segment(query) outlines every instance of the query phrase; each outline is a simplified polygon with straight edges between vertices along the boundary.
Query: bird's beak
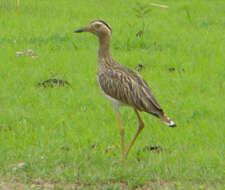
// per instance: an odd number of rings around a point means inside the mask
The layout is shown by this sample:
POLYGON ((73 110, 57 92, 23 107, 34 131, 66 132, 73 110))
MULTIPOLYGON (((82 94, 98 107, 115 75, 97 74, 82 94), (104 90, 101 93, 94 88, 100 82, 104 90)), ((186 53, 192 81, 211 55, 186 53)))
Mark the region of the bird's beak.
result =
POLYGON ((74 31, 74 33, 88 32, 89 31, 89 27, 85 27, 74 31))

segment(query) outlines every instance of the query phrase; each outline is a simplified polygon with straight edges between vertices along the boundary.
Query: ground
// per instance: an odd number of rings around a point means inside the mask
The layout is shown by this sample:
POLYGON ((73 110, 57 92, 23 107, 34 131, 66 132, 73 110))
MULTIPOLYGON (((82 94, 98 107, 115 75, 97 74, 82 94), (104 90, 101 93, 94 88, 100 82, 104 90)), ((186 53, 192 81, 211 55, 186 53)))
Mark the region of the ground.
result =
MULTIPOLYGON (((136 189, 224 189, 224 173, 225 163, 224 159, 225 109, 224 103, 225 85, 224 63, 225 59, 225 16, 224 12, 225 2, 220 0, 191 0, 187 1, 169 0, 154 1, 122 0, 88 0, 84 1, 66 0, 32 1, 0 0, 0 42, 1 46, 0 83, 0 189, 136 189), (97 19, 105 20, 112 28, 111 53, 119 63, 136 71, 147 81, 161 106, 170 118, 176 122, 177 128, 169 128, 156 118, 146 113, 141 113, 145 127, 125 163, 121 161, 120 137, 113 109, 108 100, 104 98, 97 84, 96 77, 98 42, 95 36, 88 34, 76 34, 72 31, 85 26, 91 21, 97 19), (151 3, 165 5, 160 7, 151 3)), ((132 109, 124 107, 120 110, 123 123, 125 127, 126 145, 130 142, 137 129, 138 121, 132 109)))

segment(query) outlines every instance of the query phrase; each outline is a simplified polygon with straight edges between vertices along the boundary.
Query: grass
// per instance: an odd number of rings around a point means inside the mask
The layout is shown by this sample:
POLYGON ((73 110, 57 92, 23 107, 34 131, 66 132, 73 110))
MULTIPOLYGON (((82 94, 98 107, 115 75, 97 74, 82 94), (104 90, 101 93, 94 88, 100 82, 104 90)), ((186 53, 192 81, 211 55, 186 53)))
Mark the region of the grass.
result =
MULTIPOLYGON (((72 0, 62 1, 37 1, 29 0, 23 1, 17 6, 15 1, 0 0, 0 40, 1 48, 0 61, 0 99, 1 103, 0 112, 0 188, 36 189, 40 188, 47 189, 145 189, 149 188, 156 189, 224 189, 224 137, 225 109, 224 102, 225 84, 224 63, 225 57, 224 2, 219 0, 212 1, 208 0, 202 1, 192 0, 188 1, 164 0, 155 2, 170 6, 166 9, 151 6, 147 0, 142 2, 123 0, 114 1, 110 0, 104 1, 96 0, 76 1, 72 0), (134 70, 138 64, 144 65, 145 69, 139 72, 149 84, 161 105, 169 116, 176 121, 178 128, 170 129, 157 119, 145 113, 141 113, 146 125, 144 131, 138 139, 126 163, 121 163, 120 138, 112 106, 103 96, 100 91, 95 77, 97 65, 97 47, 98 43, 96 37, 86 34, 79 35, 73 34, 74 30, 84 26, 94 19, 102 19, 110 23, 113 29, 111 50, 113 55, 122 64, 134 70), (50 78, 67 80, 73 87, 41 88, 36 84, 50 78), (31 48, 38 57, 34 58, 26 55, 16 56, 16 51, 24 51, 31 48), (158 152, 142 150, 149 146, 160 146, 163 150, 158 152), (147 10, 145 16, 137 16, 138 11, 142 11, 145 5, 147 10), (135 37, 139 30, 143 30, 141 37, 135 37)), ((137 129, 137 118, 130 108, 121 108, 121 114, 125 128, 126 144, 130 141, 137 129)))

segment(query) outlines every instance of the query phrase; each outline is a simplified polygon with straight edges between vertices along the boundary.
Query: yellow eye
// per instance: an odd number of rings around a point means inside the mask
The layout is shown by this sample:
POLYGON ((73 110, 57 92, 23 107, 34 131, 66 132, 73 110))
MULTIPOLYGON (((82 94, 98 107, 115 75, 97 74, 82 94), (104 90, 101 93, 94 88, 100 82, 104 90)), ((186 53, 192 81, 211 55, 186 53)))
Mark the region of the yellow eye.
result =
POLYGON ((101 25, 99 24, 95 24, 95 25, 96 28, 100 28, 101 25))

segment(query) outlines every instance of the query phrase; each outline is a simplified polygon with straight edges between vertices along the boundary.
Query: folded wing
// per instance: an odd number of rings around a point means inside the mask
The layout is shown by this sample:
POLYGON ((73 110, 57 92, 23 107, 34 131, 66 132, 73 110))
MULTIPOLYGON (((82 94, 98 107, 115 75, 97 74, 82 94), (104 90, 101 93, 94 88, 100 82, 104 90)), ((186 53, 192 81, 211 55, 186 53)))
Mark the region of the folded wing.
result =
POLYGON ((117 67, 112 70, 113 69, 108 69, 98 74, 99 82, 103 91, 108 95, 118 100, 127 105, 131 106, 140 111, 142 111, 150 113, 156 116, 159 116, 164 113, 162 109, 153 95, 150 88, 147 83, 146 83, 142 77, 133 71, 127 68, 122 67, 122 68, 118 67, 117 69, 117 67))

